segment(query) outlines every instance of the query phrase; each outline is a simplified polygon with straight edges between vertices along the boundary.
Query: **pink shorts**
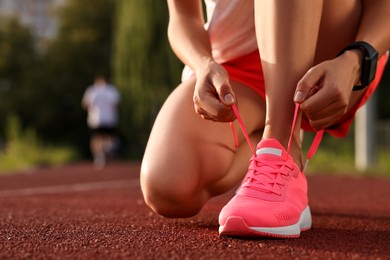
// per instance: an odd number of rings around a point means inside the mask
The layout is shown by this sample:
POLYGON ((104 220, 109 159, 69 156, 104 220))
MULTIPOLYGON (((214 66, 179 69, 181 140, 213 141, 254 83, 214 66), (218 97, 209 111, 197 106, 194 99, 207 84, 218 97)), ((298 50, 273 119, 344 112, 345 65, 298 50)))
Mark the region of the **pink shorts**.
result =
MULTIPOLYGON (((255 91, 265 100, 265 84, 261 66, 260 56, 258 50, 233 60, 222 64, 229 74, 231 80, 239 82, 251 88, 255 91)), ((366 103, 369 98, 374 92, 379 84, 387 62, 388 55, 387 53, 379 59, 378 63, 376 76, 373 82, 369 86, 359 103, 352 111, 344 116, 340 123, 329 128, 325 129, 325 131, 336 137, 343 137, 347 135, 357 110, 366 103)), ((303 118, 302 123, 302 128, 306 131, 313 131, 308 121, 303 118)))

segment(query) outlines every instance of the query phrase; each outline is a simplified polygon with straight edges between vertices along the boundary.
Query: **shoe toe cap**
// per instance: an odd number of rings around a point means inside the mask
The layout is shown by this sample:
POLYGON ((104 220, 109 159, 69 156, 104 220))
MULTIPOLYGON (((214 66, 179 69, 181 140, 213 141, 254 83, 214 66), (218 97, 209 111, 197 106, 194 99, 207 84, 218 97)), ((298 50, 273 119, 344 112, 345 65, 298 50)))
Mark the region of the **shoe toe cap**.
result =
POLYGON ((236 201, 232 200, 221 211, 219 218, 219 223, 222 227, 229 217, 241 217, 249 227, 276 227, 290 225, 299 221, 300 211, 293 206, 288 205, 285 203, 269 202, 265 202, 259 203, 259 201, 255 199, 247 198, 237 201, 240 199, 235 197, 236 201))

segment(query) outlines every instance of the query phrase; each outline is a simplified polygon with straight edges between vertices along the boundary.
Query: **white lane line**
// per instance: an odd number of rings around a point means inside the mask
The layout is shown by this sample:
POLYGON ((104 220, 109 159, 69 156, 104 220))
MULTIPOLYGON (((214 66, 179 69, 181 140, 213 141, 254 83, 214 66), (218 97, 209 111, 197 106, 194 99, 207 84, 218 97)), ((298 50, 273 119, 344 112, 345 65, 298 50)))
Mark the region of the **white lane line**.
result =
POLYGON ((15 190, 10 190, 0 191, 0 197, 23 196, 43 194, 51 194, 64 193, 77 192, 99 190, 113 189, 128 188, 135 188, 140 186, 139 179, 134 179, 130 180, 123 180, 107 181, 97 182, 81 183, 65 185, 61 185, 41 187, 28 188, 15 190))

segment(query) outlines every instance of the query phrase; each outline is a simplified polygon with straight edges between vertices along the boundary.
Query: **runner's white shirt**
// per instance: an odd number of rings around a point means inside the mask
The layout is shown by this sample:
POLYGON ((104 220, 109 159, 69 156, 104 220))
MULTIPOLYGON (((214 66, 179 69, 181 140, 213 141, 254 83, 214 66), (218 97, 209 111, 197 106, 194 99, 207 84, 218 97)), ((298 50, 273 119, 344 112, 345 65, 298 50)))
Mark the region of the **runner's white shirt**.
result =
POLYGON ((118 119, 117 112, 117 105, 119 101, 120 97, 118 92, 115 87, 109 84, 104 85, 106 86, 98 86, 94 85, 88 88, 85 93, 83 99, 85 103, 89 104, 88 109, 88 123, 89 127, 93 128, 104 127, 116 127, 118 119))

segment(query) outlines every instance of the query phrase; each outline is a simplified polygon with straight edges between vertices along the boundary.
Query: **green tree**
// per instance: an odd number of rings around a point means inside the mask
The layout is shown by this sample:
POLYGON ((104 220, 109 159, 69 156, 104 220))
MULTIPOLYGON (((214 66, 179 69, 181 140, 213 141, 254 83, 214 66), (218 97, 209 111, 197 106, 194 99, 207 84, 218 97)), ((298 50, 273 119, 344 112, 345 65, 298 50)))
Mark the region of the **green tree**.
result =
POLYGON ((64 142, 72 144, 88 153, 88 130, 86 124, 86 114, 81 107, 81 98, 87 86, 92 84, 95 74, 102 73, 109 76, 111 69, 111 58, 113 23, 115 12, 115 1, 109 0, 67 0, 61 9, 57 11, 59 22, 59 31, 57 37, 46 45, 47 49, 43 55, 40 66, 36 68, 31 84, 37 88, 39 93, 34 100, 35 104, 34 111, 39 116, 34 118, 34 123, 39 133, 52 142, 64 142))
POLYGON ((166 32, 168 20, 166 1, 144 0, 118 0, 118 8, 113 60, 114 67, 113 74, 115 82, 122 92, 121 119, 121 130, 125 138, 129 143, 129 150, 131 154, 137 157, 142 153, 154 119, 163 102, 173 87, 178 84, 181 65, 177 58, 172 53, 167 40, 166 32))
POLYGON ((37 54, 34 47, 34 39, 29 29, 22 25, 14 18, 1 18, 0 21, 0 136, 4 136, 5 126, 5 121, 9 114, 26 114, 25 106, 33 96, 33 91, 29 87, 29 79, 32 73, 33 68, 35 68, 37 63, 37 54))

